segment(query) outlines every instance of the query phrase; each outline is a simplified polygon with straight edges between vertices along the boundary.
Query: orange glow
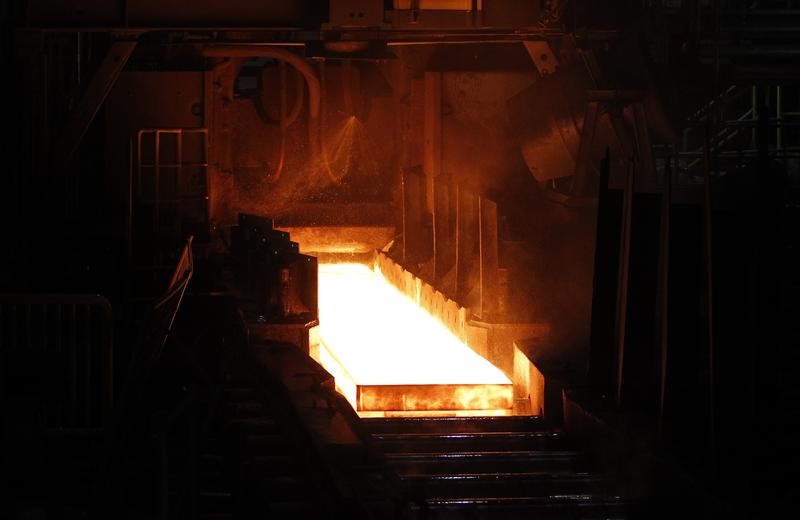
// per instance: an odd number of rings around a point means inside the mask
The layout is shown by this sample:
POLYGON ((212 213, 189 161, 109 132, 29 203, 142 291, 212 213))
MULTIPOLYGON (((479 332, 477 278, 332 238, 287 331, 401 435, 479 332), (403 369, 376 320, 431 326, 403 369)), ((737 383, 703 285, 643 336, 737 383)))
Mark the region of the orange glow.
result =
POLYGON ((375 409, 376 402, 402 402, 406 410, 436 410, 443 406, 453 409, 497 409, 511 406, 511 382, 499 369, 477 354, 449 331, 446 327, 415 304, 376 272, 361 264, 319 264, 319 286, 320 345, 318 361, 336 378, 337 387, 357 410, 375 409), (363 401, 366 395, 374 396, 370 405, 364 405, 363 401), (429 395, 430 400, 420 397, 421 393, 429 395), (478 385, 487 385, 483 392, 478 385), (426 385, 437 385, 424 390, 426 385))

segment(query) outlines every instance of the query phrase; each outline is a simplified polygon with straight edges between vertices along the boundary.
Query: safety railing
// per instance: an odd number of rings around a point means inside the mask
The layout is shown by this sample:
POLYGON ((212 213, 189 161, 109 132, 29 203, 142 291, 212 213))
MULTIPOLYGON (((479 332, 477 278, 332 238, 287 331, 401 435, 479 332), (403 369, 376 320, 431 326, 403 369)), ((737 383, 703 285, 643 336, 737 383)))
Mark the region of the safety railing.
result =
POLYGON ((54 429, 69 429, 102 428, 111 411, 113 400, 113 324, 111 303, 101 295, 65 294, 0 294, 0 349, 9 379, 13 380, 14 370, 28 378, 30 369, 47 371, 48 377, 56 379, 44 382, 54 390, 47 393, 43 401, 45 426, 54 429))
MULTIPOLYGON (((194 267, 191 247, 193 238, 189 236, 167 287, 163 294, 154 302, 146 316, 129 365, 127 375, 108 436, 105 456, 100 469, 96 492, 97 502, 94 506, 100 516, 106 516, 115 506, 110 502, 112 481, 119 466, 126 465, 130 450, 137 448, 133 445, 140 440, 141 434, 149 428, 141 421, 149 421, 150 411, 146 402, 146 396, 152 374, 160 359, 171 333, 174 322, 182 303, 187 288, 192 276, 194 267)), ((165 427, 156 427, 156 436, 164 436, 172 426, 165 427)), ((166 421, 168 425, 175 420, 166 421)), ((159 496, 159 500, 165 499, 159 496)))
POLYGON ((135 165, 131 165, 136 177, 132 181, 132 187, 139 202, 149 205, 151 209, 152 229, 157 232, 162 230, 166 227, 181 231, 185 218, 206 221, 208 217, 207 212, 208 188, 207 184, 208 152, 208 130, 204 128, 162 128, 158 129, 142 129, 137 132, 135 148, 135 165))
POLYGON ((187 240, 182 253, 165 291, 154 303, 143 325, 142 334, 135 349, 126 384, 141 390, 153 368, 159 360, 171 332, 173 324, 181 305, 186 290, 193 274, 193 258, 191 248, 193 237, 189 236, 187 240))

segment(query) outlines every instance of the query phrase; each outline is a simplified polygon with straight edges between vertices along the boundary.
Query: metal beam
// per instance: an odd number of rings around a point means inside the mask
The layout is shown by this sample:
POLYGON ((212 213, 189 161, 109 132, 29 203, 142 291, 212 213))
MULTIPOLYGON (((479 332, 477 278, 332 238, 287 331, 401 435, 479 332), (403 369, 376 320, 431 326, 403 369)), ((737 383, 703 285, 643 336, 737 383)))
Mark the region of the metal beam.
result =
POLYGON ((53 153, 54 163, 59 164, 67 161, 73 154, 124 67, 136 46, 137 41, 116 41, 111 46, 99 67, 89 83, 80 101, 70 115, 66 126, 59 137, 54 146, 53 153))
POLYGON ((509 384, 405 384, 401 385, 357 385, 356 390, 357 411, 404 411, 467 410, 511 410, 513 403, 513 386, 509 384))
POLYGON ((571 195, 576 196, 581 196, 586 194, 590 182, 591 174, 589 164, 591 151, 594 143, 595 135, 599 113, 599 102, 591 101, 587 105, 581 135, 574 176, 574 180, 571 191, 571 195))
POLYGON ((464 303, 475 281, 474 275, 479 254, 474 245, 478 239, 478 222, 477 197, 473 194, 467 192, 461 185, 457 185, 456 200, 457 207, 456 226, 456 288, 455 292, 457 301, 464 303))
POLYGON ((433 278, 435 282, 439 282, 453 267, 455 260, 455 242, 454 229, 455 213, 454 209, 456 201, 452 181, 449 177, 439 175, 434 180, 433 240, 434 260, 434 273, 433 278))
POLYGON ((623 203, 622 226, 620 238, 619 266, 616 305, 615 340, 616 352, 616 373, 615 400, 617 407, 621 407, 623 394, 626 329, 628 306, 628 292, 630 265, 631 233, 633 200, 635 191, 636 161, 634 155, 629 163, 625 188, 623 194, 623 203))
POLYGON ((483 197, 479 197, 478 201, 479 229, 479 250, 480 310, 480 318, 485 319, 496 316, 498 294, 497 287, 499 263, 498 244, 498 215, 496 203, 483 197))
POLYGON ((425 176, 425 206, 428 213, 433 213, 434 199, 434 179, 440 175, 442 167, 442 72, 426 72, 424 76, 423 145, 423 168, 425 176))

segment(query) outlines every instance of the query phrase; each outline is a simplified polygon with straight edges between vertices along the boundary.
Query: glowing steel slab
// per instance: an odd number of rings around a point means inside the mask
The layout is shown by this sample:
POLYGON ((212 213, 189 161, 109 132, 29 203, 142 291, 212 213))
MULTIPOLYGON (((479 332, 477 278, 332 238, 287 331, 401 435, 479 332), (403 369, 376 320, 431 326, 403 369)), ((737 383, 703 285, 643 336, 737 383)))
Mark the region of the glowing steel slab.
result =
POLYGON ((444 384, 442 385, 363 385, 357 387, 357 405, 359 411, 395 411, 459 410, 508 409, 513 405, 510 385, 502 384, 444 384))
POLYGON ((391 410, 493 410, 512 408, 513 400, 512 383, 502 372, 463 343, 444 326, 405 296, 376 272, 361 264, 320 264, 318 286, 321 343, 317 359, 335 378, 339 389, 358 411, 391 410))

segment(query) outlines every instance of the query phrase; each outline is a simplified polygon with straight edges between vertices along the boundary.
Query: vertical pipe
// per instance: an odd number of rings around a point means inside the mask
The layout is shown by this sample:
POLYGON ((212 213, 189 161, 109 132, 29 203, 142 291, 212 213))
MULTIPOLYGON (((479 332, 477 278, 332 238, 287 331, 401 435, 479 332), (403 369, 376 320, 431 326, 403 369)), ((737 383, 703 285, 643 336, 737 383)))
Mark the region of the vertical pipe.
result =
POLYGON ((106 317, 101 308, 96 307, 97 335, 97 351, 99 356, 98 367, 98 382, 100 386, 97 422, 98 426, 104 427, 108 409, 107 404, 107 399, 110 394, 109 388, 111 375, 110 373, 111 367, 109 362, 110 358, 110 354, 106 340, 106 317))
POLYGON ((0 396, 5 397, 4 394, 6 388, 5 375, 6 370, 4 364, 4 357, 5 345, 4 338, 5 328, 3 318, 4 320, 4 309, 3 304, 4 303, 0 302, 0 370, 0 392, 0 396))
POLYGON ((162 520, 169 520, 169 486, 168 463, 168 452, 167 443, 166 424, 162 426, 165 430, 160 433, 160 441, 161 475, 160 484, 160 511, 162 520))
MULTIPOLYGON (((60 355, 63 351, 62 336, 63 338, 62 323, 62 315, 64 304, 59 304, 55 306, 55 321, 56 343, 56 350, 60 355)), ((63 421, 64 409, 63 399, 59 399, 57 410, 56 426, 64 427, 63 421)))
POLYGON ((719 0, 712 0, 712 4, 711 7, 714 18, 714 85, 713 83, 714 92, 719 92, 720 66, 720 46, 721 34, 720 11, 719 0))
POLYGON ((18 337, 17 326, 18 319, 17 304, 12 302, 11 306, 11 310, 10 331, 11 329, 10 338, 10 343, 11 348, 17 348, 17 341, 18 337))
POLYGON ((80 86, 82 82, 82 39, 83 33, 77 31, 76 35, 75 62, 75 81, 76 85, 80 86))
POLYGON ((137 170, 136 175, 137 193, 140 198, 143 192, 142 177, 142 152, 143 130, 139 130, 137 134, 136 160, 137 170))
POLYGON ((91 321, 92 312, 91 311, 91 304, 83 305, 85 314, 84 320, 84 331, 85 335, 84 342, 86 351, 85 354, 85 368, 86 372, 84 380, 84 395, 85 399, 84 408, 84 415, 85 427, 91 427, 91 421, 92 399, 93 395, 92 388, 92 355, 94 350, 93 343, 91 321))
POLYGON ((622 395, 627 308, 627 299, 629 276, 630 250, 633 200, 635 182, 636 164, 634 155, 630 159, 624 193, 623 208, 622 234, 620 243, 616 322, 615 331, 616 355, 616 382, 615 397, 617 406, 622 407, 622 395))
POLYGON ((776 131, 776 148, 778 151, 782 150, 782 109, 782 89, 781 85, 776 85, 776 124, 777 122, 776 131))
POLYGON ((183 220, 182 209, 182 192, 183 160, 183 130, 179 128, 176 134, 177 154, 176 173, 175 198, 177 225, 179 235, 181 235, 183 228, 182 224, 183 220))
POLYGON ((77 350, 77 341, 76 314, 75 303, 70 303, 69 308, 68 324, 69 330, 69 338, 70 380, 70 410, 71 426, 75 426, 77 422, 77 350))
MULTIPOLYGON (((129 162, 128 175, 126 223, 125 251, 127 262, 127 268, 130 270, 132 263, 132 249, 133 205, 133 150, 134 146, 133 141, 133 137, 129 141, 129 162)), ((141 131, 138 136, 137 169, 139 178, 141 178, 141 131)), ((130 283, 128 275, 125 279, 126 296, 128 296, 130 283)))
MULTIPOLYGON (((751 86, 751 120, 754 121, 758 120, 758 107, 757 98, 758 90, 756 86, 751 86)), ((755 125, 751 130, 751 147, 755 147, 756 143, 756 130, 755 125)))
POLYGON ((24 307, 25 311, 25 326, 26 348, 29 351, 33 350, 34 346, 33 342, 31 320, 31 316, 33 308, 33 304, 29 304, 24 307))
POLYGON ((211 220, 210 209, 211 204, 210 199, 211 194, 209 188, 209 165, 210 161, 209 152, 209 137, 208 128, 201 130, 203 137, 203 143, 202 162, 203 164, 202 169, 204 177, 203 181, 204 189, 204 197, 205 211, 207 220, 211 220))
POLYGON ((156 240, 158 240, 160 219, 160 143, 161 131, 156 129, 154 140, 154 182, 153 209, 153 231, 156 236, 156 240))
POLYGON ((197 422, 194 417, 195 403, 196 396, 193 395, 193 399, 190 406, 189 415, 189 472, 190 484, 189 482, 190 493, 189 504, 190 512, 189 516, 190 520, 196 520, 197 516, 197 501, 198 487, 197 483, 198 479, 197 470, 198 445, 197 438, 197 422))
POLYGON ((48 350, 47 326, 48 304, 45 302, 41 302, 41 309, 42 313, 40 327, 40 337, 42 342, 41 347, 44 352, 48 350))
POLYGON ((660 376, 658 426, 659 435, 663 435, 663 423, 666 389, 668 356, 669 294, 669 252, 670 218, 672 191, 672 178, 671 157, 667 157, 664 174, 664 182, 661 211, 661 227, 659 265, 659 299, 658 306, 660 310, 659 339, 660 355, 660 376))
MULTIPOLYGON (((48 306, 46 302, 40 303, 41 309, 41 318, 38 325, 40 329, 39 338, 41 342, 39 346, 42 352, 46 353, 48 351, 47 324, 47 310, 48 306)), ((49 427, 54 426, 52 419, 52 415, 53 408, 49 399, 50 398, 44 398, 43 403, 42 414, 45 427, 49 428, 49 427)), ((30 308, 35 308, 33 302, 30 308)))
POLYGON ((706 320, 706 337, 708 362, 708 383, 709 443, 712 473, 715 471, 716 449, 715 416, 714 373, 714 357, 713 282, 712 259, 712 246, 711 175, 711 164, 709 136, 710 130, 706 127, 704 154, 704 201, 703 208, 704 230, 704 265, 706 288, 705 286, 706 320))

